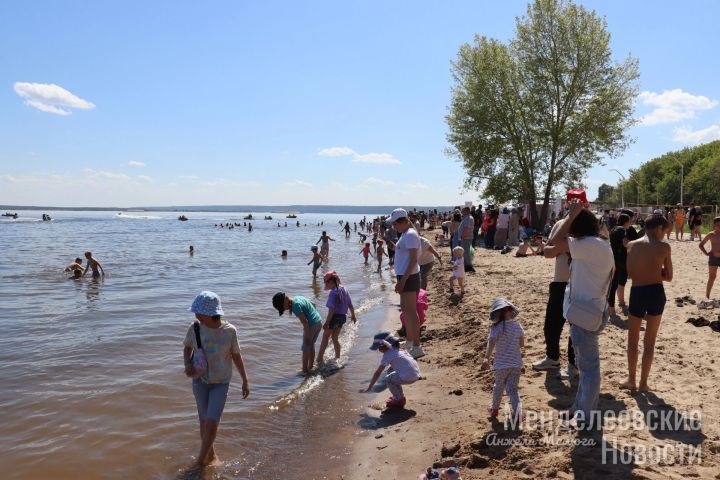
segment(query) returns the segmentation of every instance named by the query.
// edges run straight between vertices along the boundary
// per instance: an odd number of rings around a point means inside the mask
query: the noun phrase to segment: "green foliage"
[[[528,8],[526,16],[516,20],[516,36],[508,44],[477,35],[474,43],[462,45],[452,69],[455,82],[449,114],[445,117],[449,127],[448,140],[451,146],[448,152],[460,159],[466,171],[466,187],[481,189],[483,197],[500,202],[523,200],[533,204],[542,198],[543,208],[540,217],[532,208],[534,226],[544,224],[550,197],[557,188],[581,185],[586,169],[601,162],[601,156],[615,157],[624,151],[630,142],[626,132],[633,123],[633,101],[637,93],[638,63],[631,56],[620,64],[611,60],[610,37],[605,20],[592,11],[565,0],[536,0]]]
[[[720,189],[716,183],[720,177],[720,140],[690,148],[686,148],[675,152],[670,152],[644,163],[637,169],[631,170],[628,180],[624,183],[626,203],[636,203],[637,183],[640,187],[640,203],[655,205],[675,205],[680,202],[680,162],[683,166],[684,174],[683,204],[688,205],[692,202],[698,205],[714,205],[720,203]],[[619,199],[619,185],[610,199],[611,202]]]
[[[598,191],[598,196],[596,202],[600,203],[604,203],[608,202],[613,198],[613,194],[615,189],[611,186],[603,183],[599,186]]]

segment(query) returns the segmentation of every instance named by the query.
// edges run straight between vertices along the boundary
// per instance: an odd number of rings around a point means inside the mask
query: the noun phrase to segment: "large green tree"
[[[507,43],[477,35],[473,43],[462,45],[451,70],[455,81],[447,122],[449,127],[449,153],[459,158],[466,170],[466,188],[481,189],[482,196],[501,202],[527,200],[532,206],[542,199],[542,208],[539,214],[531,208],[532,221],[535,226],[544,225],[552,192],[560,187],[581,186],[585,171],[604,156],[613,157],[624,151],[630,142],[627,131],[633,123],[633,101],[637,94],[638,61],[629,56],[621,63],[613,62],[610,47],[610,37],[605,20],[592,11],[568,1],[558,0],[537,0],[528,7],[526,16],[516,19],[516,36]]]

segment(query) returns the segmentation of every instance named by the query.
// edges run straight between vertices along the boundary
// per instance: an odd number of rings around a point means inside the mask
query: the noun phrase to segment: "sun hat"
[[[221,305],[221,301],[218,295],[210,291],[204,291],[196,296],[192,304],[187,311],[198,314],[211,316],[224,315]]]
[[[496,318],[495,312],[502,310],[507,307],[511,307],[512,311],[511,319],[514,319],[519,313],[516,307],[506,299],[501,296],[493,301],[490,314],[489,319],[494,322]]]
[[[589,201],[588,203],[586,192],[584,189],[577,188],[575,189],[571,189],[567,191],[566,198],[568,202],[573,199],[577,198],[582,204],[586,209],[589,205]]]
[[[278,292],[273,296],[272,301],[273,307],[279,311],[279,315],[282,316],[285,310],[285,304],[286,294],[282,292]]]
[[[372,350],[378,350],[381,345],[385,344],[389,347],[392,347],[399,343],[399,339],[391,335],[390,332],[384,331],[386,332],[381,332],[375,335],[373,339],[373,344],[369,347],[371,351]]]
[[[407,218],[408,216],[407,212],[405,209],[400,208],[393,210],[393,211],[390,216],[389,223],[392,224],[403,218]]]
[[[340,279],[338,274],[334,270],[324,274],[323,278],[323,282],[327,284],[331,279],[335,278],[338,284],[340,283]],[[325,290],[328,290],[331,289],[326,286],[325,285]]]

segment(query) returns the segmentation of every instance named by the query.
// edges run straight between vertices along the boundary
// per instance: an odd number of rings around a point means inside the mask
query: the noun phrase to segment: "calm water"
[[[4,479],[145,478],[175,478],[192,460],[199,446],[196,413],[190,382],[182,373],[182,342],[193,315],[186,311],[195,294],[207,288],[220,294],[227,319],[238,328],[241,347],[251,381],[251,399],[241,400],[236,372],[219,434],[218,452],[225,466],[210,472],[210,478],[321,478],[322,462],[339,462],[351,446],[337,443],[332,435],[360,428],[359,407],[364,398],[357,393],[378,361],[366,344],[385,312],[392,285],[388,270],[381,275],[362,265],[357,234],[345,241],[336,215],[300,215],[301,226],[277,227],[278,213],[275,221],[253,220],[254,232],[214,228],[214,223],[243,222],[241,213],[189,213],[190,221],[178,222],[178,213],[52,212],[53,222],[36,221],[43,212],[21,212],[19,220],[0,220],[0,243],[5,257],[0,266],[0,291],[3,333],[0,337],[0,408],[2,412],[0,460]],[[270,301],[277,290],[313,298],[324,318],[326,294],[320,282],[312,283],[309,248],[325,228],[338,241],[331,243],[330,268],[337,270],[359,309],[360,327],[343,329],[343,343],[348,355],[339,362],[343,369],[305,379],[299,376],[301,328],[296,317],[278,316]],[[108,273],[104,280],[69,281],[61,269],[90,249]],[[289,259],[280,259],[281,249],[289,250]],[[342,216],[358,222],[361,216]],[[192,243],[196,255],[186,252]]]

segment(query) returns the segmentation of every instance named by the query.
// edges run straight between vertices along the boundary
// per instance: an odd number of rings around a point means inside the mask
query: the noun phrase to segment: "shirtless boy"
[[[89,270],[92,270],[92,278],[98,278],[102,275],[103,277],[105,274],[104,270],[100,263],[93,257],[91,252],[87,251],[84,255],[87,260],[87,265],[83,273],[83,278]]]
[[[645,236],[629,243],[627,247],[627,267],[628,275],[632,280],[632,287],[630,291],[629,316],[629,329],[627,349],[628,365],[628,379],[621,387],[633,391],[650,392],[647,382],[654,354],[655,343],[666,300],[663,283],[672,281],[673,273],[670,245],[663,241],[669,222],[662,216],[655,216],[648,219],[645,224]],[[648,324],[645,331],[640,383],[636,385],[636,375],[640,329],[643,317]]]
[[[78,257],[79,258],[76,258],[74,262],[67,266],[64,270],[66,272],[73,272],[73,273],[78,270],[82,273],[83,272],[82,259]]]
[[[714,218],[713,225],[714,229],[703,238],[699,245],[702,252],[709,257],[708,262],[709,267],[708,274],[708,279],[706,289],[706,298],[710,298],[711,291],[717,274],[717,270],[720,265],[720,216]],[[705,250],[705,244],[710,241],[710,251]]]

